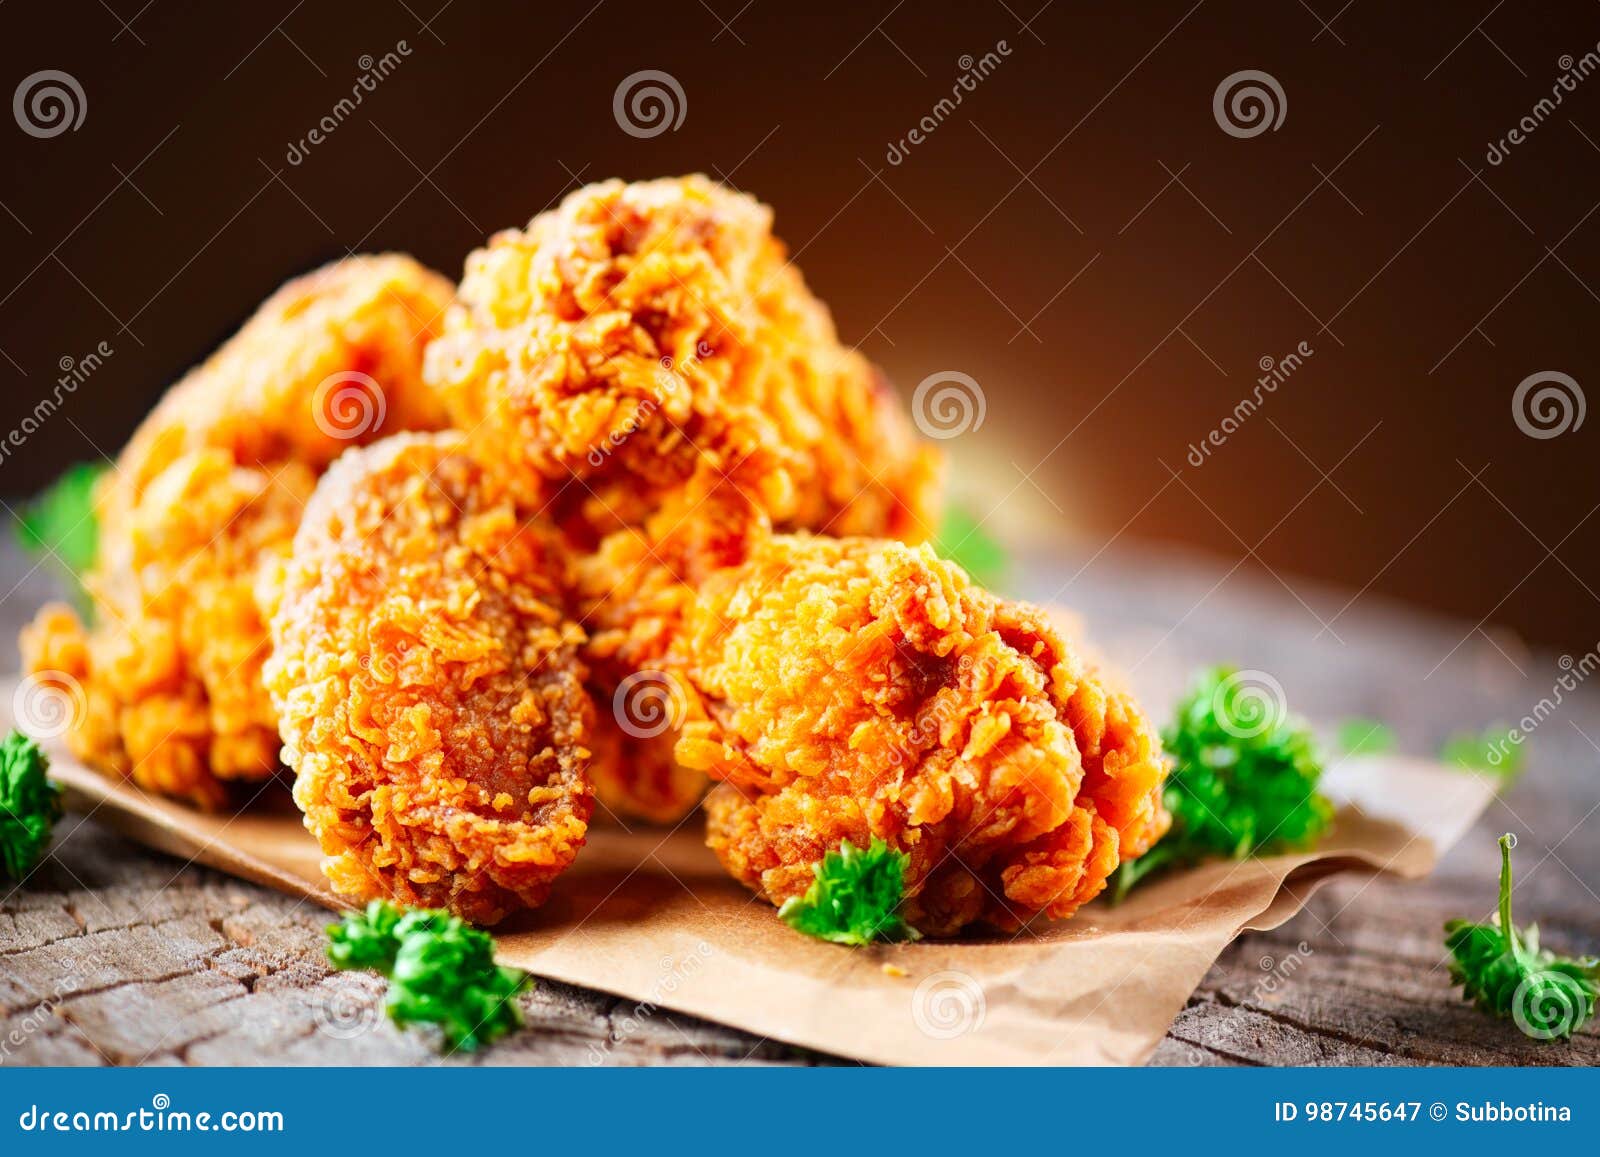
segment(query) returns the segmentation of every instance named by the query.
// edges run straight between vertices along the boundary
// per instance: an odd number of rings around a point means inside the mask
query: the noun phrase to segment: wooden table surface
[[[1092,545],[1014,559],[1014,592],[1081,611],[1097,644],[1162,716],[1191,669],[1220,660],[1270,672],[1284,684],[1291,704],[1324,729],[1351,715],[1386,720],[1406,753],[1431,754],[1458,729],[1513,723],[1559,693],[1561,700],[1526,743],[1527,771],[1425,883],[1340,879],[1319,892],[1300,915],[1275,932],[1242,936],[1213,967],[1151,1060],[1160,1065],[1305,1064],[1600,1064],[1600,1034],[1592,1023],[1570,1044],[1540,1044],[1462,1004],[1444,969],[1440,925],[1451,917],[1485,918],[1493,908],[1500,831],[1518,833],[1516,906],[1518,922],[1538,921],[1546,943],[1569,952],[1600,953],[1600,687],[1557,689],[1571,656],[1530,649],[1490,628],[1436,619],[1376,599],[1182,554]],[[432,1064],[438,1059],[418,1034],[396,1032],[377,1012],[383,984],[367,974],[330,972],[321,955],[327,914],[258,887],[143,849],[90,820],[67,817],[45,865],[0,903],[0,1064]],[[637,1018],[630,1003],[599,993],[542,981],[525,1002],[530,1027],[479,1057],[451,1058],[450,1064],[728,1063],[827,1063],[830,1059],[664,1010]],[[7,546],[0,554],[0,630],[9,639],[56,584]]]

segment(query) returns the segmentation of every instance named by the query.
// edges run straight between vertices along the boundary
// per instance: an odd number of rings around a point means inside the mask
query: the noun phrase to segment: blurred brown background
[[[983,424],[947,441],[962,501],[1013,542],[1072,535],[1088,555],[1109,541],[1176,540],[1275,574],[1289,588],[1331,579],[1364,599],[1392,595],[1582,653],[1600,640],[1600,493],[1594,464],[1600,416],[1543,439],[1522,433],[1512,411],[1518,383],[1544,370],[1569,374],[1568,403],[1600,388],[1600,6],[1348,2],[1123,4],[982,0],[961,4],[795,5],[770,0],[494,5],[442,0],[240,5],[121,0],[75,4],[13,0],[0,8],[0,78],[9,94],[43,69],[68,73],[82,91],[83,123],[51,137],[26,133],[27,99],[0,126],[5,166],[0,181],[0,438],[103,344],[110,353],[0,467],[0,491],[11,505],[73,461],[113,453],[167,384],[219,342],[283,279],[352,250],[406,249],[450,274],[490,231],[522,222],[581,181],[706,171],[762,196],[843,331],[889,370],[907,399],[928,375],[957,370],[982,390]],[[1269,73],[1281,90],[1282,123],[1255,135],[1230,135],[1213,112],[1218,84],[1243,69]],[[669,74],[681,123],[649,137],[625,132],[612,108],[620,84],[642,69]],[[1302,346],[1312,351],[1219,448],[1190,452],[1254,390],[1262,364]],[[1525,118],[1535,127],[1492,165],[1485,154]],[[307,147],[308,132],[332,115],[337,127]],[[335,111],[368,78],[358,107]]]

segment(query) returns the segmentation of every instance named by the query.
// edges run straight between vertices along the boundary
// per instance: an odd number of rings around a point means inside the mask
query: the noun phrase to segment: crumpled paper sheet
[[[1493,796],[1492,780],[1406,758],[1346,760],[1330,769],[1325,786],[1339,806],[1335,827],[1315,853],[1209,865],[1149,883],[1116,908],[1097,902],[1066,923],[1043,923],[1011,936],[850,949],[801,937],[724,874],[706,847],[696,818],[675,829],[593,829],[588,846],[543,909],[514,918],[496,929],[500,961],[540,975],[722,1022],[773,1039],[867,1062],[947,1065],[1136,1064],[1148,1057],[1218,955],[1241,930],[1274,928],[1297,913],[1315,889],[1336,874],[1382,871],[1420,879],[1468,829]],[[147,845],[333,908],[341,907],[320,876],[318,850],[288,800],[232,817],[206,815],[97,775],[55,745],[53,776],[67,787],[69,805]]]

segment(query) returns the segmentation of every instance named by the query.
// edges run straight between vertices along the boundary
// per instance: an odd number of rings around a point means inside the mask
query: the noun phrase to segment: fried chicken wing
[[[276,721],[259,674],[268,639],[253,596],[259,570],[285,554],[317,476],[342,449],[395,430],[443,426],[440,403],[421,381],[422,350],[454,292],[447,281],[401,255],[344,260],[286,284],[213,356],[175,385],[142,424],[96,491],[100,557],[85,581],[96,615],[88,628],[66,607],[47,607],[23,636],[24,667],[39,681],[71,694],[74,720],[67,739],[80,758],[110,773],[130,776],[142,786],[216,809],[226,805],[229,781],[266,779],[279,767]]]
[[[456,306],[427,356],[425,373],[485,461],[507,464],[528,502],[546,502],[576,547],[591,557],[578,565],[578,607],[590,635],[597,698],[609,702],[627,678],[652,672],[661,638],[685,592],[671,589],[740,556],[729,551],[773,527],[921,540],[932,532],[937,457],[914,437],[882,375],[857,352],[840,344],[826,308],[812,295],[773,232],[769,208],[701,177],[629,184],[612,181],[579,190],[521,230],[503,232],[469,259]],[[603,803],[620,813],[668,820],[684,813],[703,791],[704,778],[672,766],[664,743],[620,731],[604,737],[597,773]]]
[[[555,532],[519,513],[502,481],[463,453],[459,434],[401,435],[342,457],[318,484],[279,582],[266,680],[280,717],[285,759],[296,772],[294,795],[325,855],[324,871],[339,894],[358,899],[386,897],[408,906],[445,907],[476,923],[490,924],[517,907],[538,905],[584,843],[594,795],[586,773],[593,713],[578,652],[583,633],[563,613],[564,557]]]
[[[1064,918],[1099,893],[1120,859],[1142,855],[1168,823],[1160,798],[1165,769],[1156,731],[1130,698],[1107,685],[1038,609],[991,596],[928,548],[874,540],[778,536],[756,549],[747,562],[706,581],[677,652],[685,693],[699,701],[676,744],[677,760],[721,780],[708,799],[708,842],[732,875],[775,904],[806,890],[816,862],[846,839],[863,848],[876,836],[909,855],[906,916],[926,934],[947,935],[979,922],[1010,930],[1038,914]]]

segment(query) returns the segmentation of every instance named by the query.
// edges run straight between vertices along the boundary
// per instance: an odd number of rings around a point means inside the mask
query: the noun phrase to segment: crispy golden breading
[[[946,935],[977,922],[1011,929],[1040,913],[1064,918],[1099,893],[1118,861],[1144,853],[1168,823],[1160,798],[1165,769],[1156,732],[1131,699],[1105,685],[1039,610],[987,594],[928,548],[871,540],[779,536],[756,550],[748,562],[707,581],[680,646],[682,673],[699,702],[676,747],[677,759],[722,781],[708,799],[708,843],[733,875],[775,904],[806,890],[816,862],[846,839],[864,848],[875,835],[909,855],[906,916],[925,934]]]
[[[699,176],[630,184],[612,181],[578,190],[521,231],[506,231],[469,258],[457,305],[427,356],[425,372],[483,461],[506,464],[528,503],[545,503],[578,549],[595,553],[580,569],[579,613],[592,636],[597,698],[609,702],[627,676],[648,671],[663,625],[661,606],[671,587],[728,560],[727,547],[771,527],[921,540],[932,532],[937,456],[916,439],[880,373],[857,352],[840,344],[827,310],[810,292],[773,233],[769,208]],[[694,805],[705,780],[670,766],[667,745],[622,733],[605,739],[596,772],[603,803],[620,814],[672,820]],[[694,557],[700,543],[710,544],[711,557]]]
[[[142,424],[98,489],[99,559],[84,582],[94,601],[95,625],[87,629],[64,607],[47,607],[22,639],[25,668],[47,680],[76,681],[78,710],[68,740],[78,756],[108,772],[129,775],[141,786],[216,809],[228,803],[227,780],[264,780],[279,766],[275,719],[259,674],[268,641],[253,595],[259,571],[285,554],[317,475],[344,448],[398,429],[439,427],[445,420],[438,402],[421,381],[422,350],[453,293],[449,283],[405,256],[385,255],[341,261],[284,285],[219,351],[174,386]]]
[[[690,491],[667,503],[644,527],[608,534],[596,550],[574,557],[574,604],[581,609],[589,638],[584,651],[603,724],[597,731],[596,756],[591,768],[603,813],[624,823],[634,818],[665,825],[682,818],[701,799],[710,783],[702,772],[679,765],[672,752],[687,705],[665,674],[668,652],[683,629],[700,584],[719,569],[742,562],[769,532],[764,520],[731,491],[725,490],[706,498]]]
[[[337,892],[355,899],[386,897],[408,906],[444,907],[474,922],[490,924],[515,908],[538,905],[583,845],[594,799],[586,771],[593,714],[578,653],[583,634],[562,612],[563,552],[555,532],[520,515],[501,480],[464,455],[459,434],[401,435],[342,457],[321,480],[294,541],[271,622],[273,649],[265,677],[280,717],[285,759],[296,770],[294,796],[326,856],[323,869]]]

